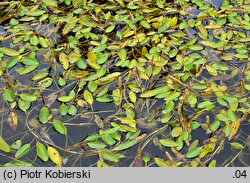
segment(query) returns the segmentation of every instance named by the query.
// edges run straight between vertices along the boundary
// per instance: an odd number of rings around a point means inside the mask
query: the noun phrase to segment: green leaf
[[[121,104],[122,100],[122,98],[120,89],[116,88],[118,89],[116,89],[112,91],[112,95],[114,102],[117,106]]]
[[[47,149],[46,148],[42,143],[38,142],[37,141],[36,148],[37,156],[43,161],[47,162],[49,157],[48,156]]]
[[[121,60],[125,60],[127,56],[127,53],[125,49],[121,49],[118,53],[118,55]]]
[[[26,93],[22,93],[19,95],[22,100],[30,102],[36,101],[38,96],[35,94]]]
[[[32,163],[24,161],[10,161],[12,162],[8,162],[4,164],[4,167],[31,167],[32,165]]]
[[[187,158],[193,158],[199,156],[200,152],[202,151],[202,147],[196,147],[192,148],[187,152],[186,157]]]
[[[234,111],[232,109],[228,109],[227,114],[228,118],[232,121],[236,121],[237,119],[237,118]]]
[[[108,26],[105,31],[107,33],[112,32],[114,30],[115,26],[115,24],[111,24],[113,25]]]
[[[167,162],[160,158],[155,157],[154,160],[156,164],[160,167],[171,167],[170,163]]]
[[[159,140],[160,144],[161,144],[166,147],[174,147],[178,146],[178,143],[172,140],[166,138],[164,139]]]
[[[234,142],[230,143],[233,148],[241,150],[244,149],[244,146],[241,144],[237,142]]]
[[[106,49],[107,45],[105,44],[97,46],[92,49],[92,52],[99,53],[97,52],[101,52]]]
[[[227,138],[231,133],[232,131],[232,128],[230,124],[228,124],[224,126],[223,131],[225,134]]]
[[[103,141],[107,144],[111,146],[115,144],[116,142],[115,138],[114,140],[113,137],[109,134],[105,134],[107,135],[102,135],[101,137]]]
[[[19,54],[19,52],[15,50],[8,48],[4,47],[0,47],[0,52],[4,53],[5,55],[12,56],[18,56]]]
[[[47,76],[48,76],[49,73],[43,72],[39,73],[37,73],[37,74],[33,76],[31,80],[34,81],[43,79]]]
[[[39,63],[37,59],[32,57],[27,56],[23,56],[21,62],[22,60],[22,63],[28,66],[35,65],[39,65]]]
[[[50,6],[57,7],[57,1],[53,0],[42,0],[46,5]]]
[[[106,147],[106,145],[102,142],[97,141],[95,142],[88,142],[87,145],[92,148],[97,149],[101,149]]]
[[[23,67],[25,68],[20,68],[18,71],[19,74],[22,75],[30,73],[35,70],[38,66],[39,65],[30,65],[28,66]]]
[[[93,81],[89,81],[88,86],[89,91],[92,92],[96,91],[97,87],[98,89],[98,84],[97,83]]]
[[[14,100],[14,96],[15,98],[13,91],[10,89],[4,89],[2,96],[4,100],[8,101],[9,102],[13,102]]]
[[[18,56],[16,56],[12,57],[12,58],[8,60],[6,67],[9,68],[10,68],[16,65],[19,60]]]
[[[100,130],[100,135],[104,135],[105,134],[106,135],[114,133],[119,130],[120,127],[118,125],[117,127],[109,128],[108,128],[104,130]]]
[[[11,149],[13,149],[17,150],[21,147],[22,143],[23,142],[19,139],[17,140],[11,145]]]
[[[106,103],[113,101],[107,97],[103,96],[102,97],[98,97],[97,96],[96,101]]]
[[[16,159],[20,158],[24,156],[29,152],[30,148],[30,144],[26,144],[22,146],[17,150],[16,154],[15,152],[15,157]]]
[[[59,101],[64,102],[68,102],[72,101],[73,97],[71,96],[62,96],[58,98]]]
[[[93,103],[93,97],[92,93],[91,93],[87,90],[85,90],[84,93],[84,98],[91,106]]]
[[[199,45],[191,45],[190,44],[189,49],[196,51],[204,50],[203,49],[203,47]]]
[[[30,108],[31,104],[31,102],[27,101],[26,101],[19,99],[18,102],[18,106],[21,110],[25,112],[26,111]]]
[[[77,113],[77,109],[74,105],[70,105],[68,108],[68,114],[71,115],[75,115]]]
[[[180,135],[182,132],[182,128],[180,127],[175,127],[171,132],[172,137],[176,137],[180,136]]]
[[[92,134],[86,137],[88,138],[84,139],[87,141],[95,141],[99,138],[99,134],[95,133]]]
[[[98,97],[104,96],[108,91],[109,89],[110,88],[106,87],[100,91],[97,96]]]
[[[81,55],[82,54],[80,54],[73,52],[71,54],[70,52],[69,58],[68,58],[70,63],[74,63],[78,61],[80,59]]]
[[[66,105],[63,103],[62,103],[59,108],[60,113],[63,117],[64,116],[68,113],[68,109],[67,105]]]
[[[43,106],[39,112],[39,113],[38,117],[40,122],[44,124],[48,122],[50,115],[48,108],[49,107],[44,106],[44,108]]]
[[[39,42],[42,47],[45,48],[49,47],[49,43],[47,39],[42,37],[39,37]]]
[[[8,143],[7,145],[7,143],[0,135],[0,150],[4,151],[5,152],[10,152],[10,147]]]
[[[199,128],[201,126],[200,123],[199,123],[196,121],[192,121],[191,124],[191,129],[193,130]]]
[[[131,139],[133,140],[130,140],[126,142],[120,144],[115,147],[114,150],[117,151],[123,150],[127,149],[131,147],[137,143],[137,140],[135,139]]]
[[[211,124],[210,123],[210,128],[214,133],[218,128],[219,130],[220,125],[220,121],[218,120],[217,120]]]
[[[61,134],[62,134],[66,135],[67,133],[67,128],[65,126],[60,120],[54,119],[52,123],[54,128],[55,128],[55,130]]]
[[[169,91],[170,88],[167,86],[161,86],[163,87],[154,88],[156,89],[146,91],[146,92],[140,95],[140,97],[145,98],[147,98],[155,96],[161,93],[163,93]]]
[[[209,164],[208,167],[216,167],[216,160],[212,160]]]
[[[112,162],[119,162],[119,157],[117,155],[106,150],[105,151],[101,151],[103,152],[101,153],[104,160],[106,160]]]
[[[209,73],[214,76],[217,76],[218,75],[217,71],[213,66],[207,65],[206,64],[206,68]]]

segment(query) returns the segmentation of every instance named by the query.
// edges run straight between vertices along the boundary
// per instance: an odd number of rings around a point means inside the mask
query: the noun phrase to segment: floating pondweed
[[[29,165],[47,165],[50,158],[52,165],[83,166],[131,166],[130,156],[134,158],[133,166],[143,166],[143,160],[146,166],[211,166],[233,165],[237,157],[242,159],[244,163],[248,164],[242,153],[246,149],[249,133],[249,92],[250,88],[249,39],[250,20],[249,13],[249,1],[206,0],[146,1],[86,1],[82,2],[74,0],[59,1],[51,0],[36,0],[39,6],[32,1],[24,1],[0,2],[0,114],[1,142],[3,146],[4,156],[0,163],[10,166]],[[232,149],[229,160],[224,163],[218,161],[222,155]],[[15,157],[20,158],[20,162],[12,161]],[[9,153],[11,147],[13,152]]]

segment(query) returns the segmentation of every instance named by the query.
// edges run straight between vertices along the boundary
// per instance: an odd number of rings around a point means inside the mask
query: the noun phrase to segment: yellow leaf
[[[173,17],[172,20],[172,22],[171,27],[172,27],[176,26],[178,21],[177,17]]]
[[[207,29],[217,29],[222,27],[219,25],[208,25],[204,27]]]
[[[84,71],[78,70],[73,72],[72,73],[72,77],[76,79],[85,77],[86,76],[89,74],[89,71],[86,71],[82,70]]]
[[[13,131],[15,131],[17,127],[18,123],[18,119],[16,113],[14,112],[10,112],[9,117],[8,115],[8,120],[9,124],[11,127]]]
[[[5,140],[0,136],[0,150],[1,150],[5,152],[10,152],[10,148],[9,144],[7,144]]]
[[[59,56],[59,59],[62,64],[64,69],[67,70],[69,67],[69,62],[66,54],[65,53],[61,53]]]
[[[51,160],[52,161],[57,165],[60,166],[62,165],[62,159],[58,151],[54,148],[50,146],[48,146],[47,150],[49,157]]]
[[[197,27],[202,34],[206,37],[208,36],[207,28],[206,30],[202,24],[199,25]]]
[[[231,125],[232,130],[228,138],[228,140],[231,140],[232,138],[238,131],[241,121],[242,120],[238,119],[234,121],[233,121]]]
[[[118,118],[120,117],[116,118],[122,122],[120,123],[127,124],[131,127],[135,128],[136,126],[136,121],[134,119],[126,118]]]
[[[217,72],[217,70],[213,67],[209,65],[206,65],[206,68],[209,73],[214,76],[218,75]]]
[[[201,41],[200,43],[204,45],[205,46],[213,47],[215,44],[214,42],[210,41]]]

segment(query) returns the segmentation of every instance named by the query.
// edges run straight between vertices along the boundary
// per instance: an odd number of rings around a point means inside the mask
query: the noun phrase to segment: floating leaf
[[[71,96],[62,96],[58,98],[59,101],[64,102],[69,102],[73,100],[73,97]]]
[[[47,76],[48,76],[49,73],[47,72],[40,72],[42,73],[37,73],[37,74],[33,76],[31,80],[33,80],[34,81],[43,79]]]
[[[41,46],[45,48],[49,47],[49,43],[47,39],[42,37],[37,38],[39,39],[39,42]]]
[[[14,100],[14,94],[12,90],[10,89],[4,89],[2,96],[4,100],[8,101],[9,102],[13,102]]]
[[[237,133],[240,126],[241,121],[242,120],[238,119],[234,121],[233,121],[231,125],[231,128],[232,130],[229,136],[228,135],[228,140],[231,140],[233,136]]]
[[[121,49],[118,53],[118,55],[121,60],[125,60],[127,56],[127,53],[125,49]]]
[[[59,56],[59,59],[62,64],[64,69],[67,70],[69,67],[69,62],[66,54],[65,53],[61,53]]]
[[[32,163],[24,161],[10,161],[12,162],[8,162],[4,164],[4,167],[31,167],[32,165]]]
[[[47,162],[49,157],[48,158],[48,153],[45,146],[41,143],[39,142],[37,142],[36,147],[37,156],[43,161]]]
[[[67,135],[65,134],[67,134],[67,130],[65,126],[60,120],[54,119],[52,123],[54,128],[55,128],[55,130],[61,134]]]
[[[172,140],[166,138],[164,139],[159,140],[160,144],[161,144],[166,147],[174,147],[178,146],[178,143]]]
[[[68,114],[71,115],[75,115],[77,113],[77,109],[74,105],[70,105],[68,108]]]
[[[207,65],[206,64],[206,68],[208,72],[212,75],[217,76],[218,75],[217,71],[213,66]]]
[[[88,142],[87,145],[92,148],[97,149],[102,149],[106,147],[106,145],[102,142],[97,141],[95,142]]]
[[[0,150],[1,150],[8,153],[9,151],[10,153],[10,147],[6,141],[0,136]]]
[[[186,157],[187,158],[193,158],[199,156],[200,152],[202,151],[202,147],[196,147],[192,148],[187,152]]]
[[[20,68],[18,71],[19,74],[21,75],[28,74],[35,70],[38,66],[39,65],[30,65],[28,66],[23,67],[25,68]]]
[[[24,156],[29,152],[30,148],[30,144],[26,144],[22,146],[17,150],[16,154],[15,152],[15,157],[16,159],[20,158]]]
[[[37,59],[32,57],[27,56],[23,56],[21,62],[22,60],[22,63],[29,66],[34,65],[39,65],[39,63]]]
[[[198,45],[191,45],[190,44],[189,49],[196,51],[204,50],[203,49],[203,47]]]
[[[30,102],[36,101],[38,96],[35,94],[26,93],[22,93],[19,95],[22,100]]]
[[[62,103],[59,108],[60,113],[63,117],[64,116],[68,113],[68,109],[67,105],[66,105],[63,103]]]
[[[117,155],[106,150],[101,152],[103,159],[111,162],[119,162],[119,157]]]
[[[50,146],[48,146],[47,149],[48,155],[49,157],[56,165],[61,166],[62,164],[62,159],[58,151],[54,148]]]
[[[85,90],[83,96],[84,94],[84,98],[91,106],[93,103],[93,97],[92,93],[91,93],[87,90]]]
[[[163,93],[169,91],[169,87],[167,86],[161,86],[163,87],[159,87],[152,90],[149,90],[144,93],[140,95],[140,97],[145,98],[147,98],[158,95],[158,94]]]
[[[135,139],[131,139],[133,140],[130,140],[126,142],[120,144],[115,147],[114,150],[117,151],[123,150],[127,149],[131,147],[137,143],[137,140]]]
[[[101,52],[106,49],[107,45],[105,44],[97,46],[91,50],[93,51],[91,52],[99,53],[97,52]]]
[[[180,127],[175,127],[171,132],[172,137],[176,137],[180,136],[180,135],[182,132],[182,128]]]
[[[107,33],[112,32],[114,30],[115,26],[115,24],[111,24],[113,25],[108,26],[105,31]]]
[[[15,50],[8,48],[4,47],[0,47],[0,52],[4,53],[5,55],[12,56],[18,56],[19,54],[19,52]]]
[[[11,145],[11,149],[13,149],[17,150],[21,147],[22,143],[23,142],[19,139],[17,140]]]
[[[241,144],[237,142],[234,142],[230,143],[233,148],[241,150],[244,149],[244,146]]]
[[[39,113],[38,117],[40,122],[44,124],[48,122],[50,115],[48,108],[49,107],[44,106],[44,108],[43,106],[39,112]]]
[[[157,158],[154,158],[155,163],[160,167],[171,167],[170,163],[167,162],[160,158],[156,157]]]
[[[10,126],[13,131],[17,131],[16,130],[18,124],[18,120],[17,115],[16,113],[12,111],[12,113],[11,111],[8,117],[8,121]]]
[[[6,67],[9,68],[10,68],[16,65],[19,60],[18,56],[14,56],[16,57],[13,57],[10,59],[9,60],[7,63]]]

